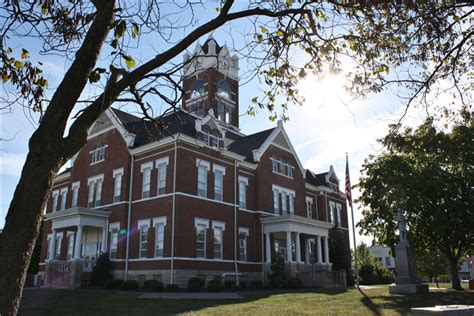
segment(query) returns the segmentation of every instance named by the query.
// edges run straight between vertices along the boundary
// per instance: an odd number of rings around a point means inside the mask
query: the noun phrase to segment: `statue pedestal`
[[[405,294],[428,293],[429,289],[427,284],[422,284],[420,279],[417,276],[415,258],[411,246],[407,240],[401,240],[395,247],[395,258],[397,277],[394,285],[389,285],[389,293],[394,294]]]

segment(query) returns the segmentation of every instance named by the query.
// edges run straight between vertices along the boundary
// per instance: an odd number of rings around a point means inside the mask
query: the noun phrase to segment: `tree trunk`
[[[23,287],[31,257],[39,232],[42,216],[42,211],[45,207],[48,195],[51,189],[52,180],[61,166],[61,159],[55,159],[46,151],[41,152],[30,150],[23,168],[20,180],[17,186],[7,214],[5,228],[0,236],[0,315],[15,315],[18,310]]]
[[[463,289],[461,285],[459,276],[458,267],[458,260],[453,259],[455,258],[450,258],[450,262],[452,279],[452,288],[456,290],[462,291]]]

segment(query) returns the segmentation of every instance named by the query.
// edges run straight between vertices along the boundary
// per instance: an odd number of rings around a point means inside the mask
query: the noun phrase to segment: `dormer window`
[[[293,176],[294,166],[293,166],[288,163],[284,162],[280,160],[275,157],[271,157],[272,163],[272,172],[275,173],[292,178],[293,178]]]
[[[219,144],[220,136],[218,132],[213,132],[207,133],[209,132],[204,132],[202,133],[203,141],[209,146],[215,148],[219,148]]]
[[[90,150],[91,160],[91,164],[99,163],[100,162],[104,160],[105,160],[105,149],[108,146],[102,143],[98,145],[91,151]]]

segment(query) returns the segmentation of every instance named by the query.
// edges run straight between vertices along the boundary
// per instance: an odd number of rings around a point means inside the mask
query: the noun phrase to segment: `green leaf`
[[[2,78],[4,84],[8,82],[10,78],[8,75],[9,74],[4,74]]]
[[[95,71],[90,74],[89,79],[90,83],[94,83],[99,81],[100,79],[100,74],[97,72]]]
[[[125,58],[125,63],[128,68],[134,68],[135,66],[135,61],[132,56],[123,55],[124,60]]]
[[[135,37],[140,35],[140,31],[139,26],[137,23],[132,23],[132,37],[135,38]]]
[[[15,60],[14,65],[17,69],[21,69],[24,65],[24,63],[20,61],[16,61]]]
[[[264,35],[265,34],[269,31],[264,27],[262,25],[261,30],[261,31]]]

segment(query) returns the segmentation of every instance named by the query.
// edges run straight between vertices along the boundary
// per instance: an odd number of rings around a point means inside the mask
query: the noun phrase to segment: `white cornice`
[[[70,172],[66,172],[59,175],[55,177],[55,179],[53,181],[53,185],[57,184],[59,182],[69,179],[71,175],[71,172],[69,171]]]

